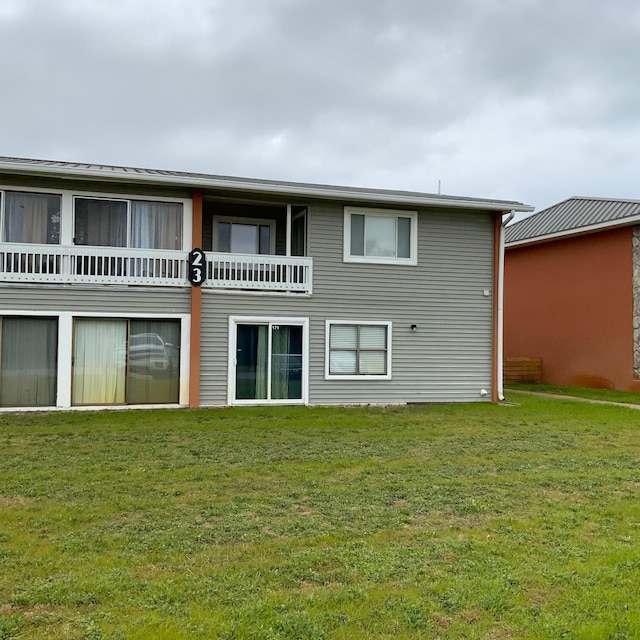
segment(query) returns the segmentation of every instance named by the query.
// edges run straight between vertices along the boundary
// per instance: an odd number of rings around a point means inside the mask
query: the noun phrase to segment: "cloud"
[[[602,195],[621,196],[633,193],[640,164],[637,118],[640,96],[636,75],[640,64],[640,7],[630,0],[602,3],[591,0],[461,0],[441,4],[418,0],[236,0],[59,0],[5,0],[0,9],[0,79],[4,88],[0,111],[2,154],[168,168],[262,177],[435,191],[439,178],[448,193],[519,199],[541,206],[596,186]]]

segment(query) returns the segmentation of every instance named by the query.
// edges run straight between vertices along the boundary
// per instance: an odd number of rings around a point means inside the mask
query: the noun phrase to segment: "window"
[[[159,404],[179,402],[180,320],[156,319],[80,318],[75,320],[73,382],[73,405]]]
[[[74,201],[75,244],[80,245],[143,248],[172,250],[180,250],[182,246],[183,204],[151,201],[105,199],[95,198],[76,197]]]
[[[0,209],[3,213],[3,223],[2,238],[5,242],[47,244],[60,244],[60,227],[61,195],[7,191],[0,195]]]
[[[80,245],[127,247],[127,229],[128,207],[126,201],[105,200],[82,198],[75,198],[75,244]]]
[[[57,350],[58,322],[56,318],[33,317],[8,317],[0,318],[0,406],[24,407],[29,406],[56,406],[57,367]]]
[[[326,354],[325,377],[330,378],[357,379],[391,379],[391,322],[375,322],[357,323],[350,321],[327,321],[326,328],[326,341],[327,347]]]
[[[307,208],[298,206],[292,207],[291,234],[291,256],[307,256]]]
[[[413,265],[417,264],[417,213],[391,210],[373,209],[366,209],[351,207],[345,207],[344,261],[352,262],[397,263]]]
[[[258,254],[269,255],[275,253],[275,221],[266,219],[238,219],[215,217],[214,222],[213,247],[216,252],[247,254]]]

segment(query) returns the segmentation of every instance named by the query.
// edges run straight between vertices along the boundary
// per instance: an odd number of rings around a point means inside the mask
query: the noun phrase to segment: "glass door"
[[[235,390],[234,401],[304,401],[304,324],[279,324],[274,321],[257,322],[239,322],[235,324],[235,358],[234,362]]]

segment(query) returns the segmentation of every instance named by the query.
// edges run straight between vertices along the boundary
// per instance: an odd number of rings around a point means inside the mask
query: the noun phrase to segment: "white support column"
[[[72,368],[73,348],[73,318],[71,313],[61,313],[58,320],[58,366],[57,389],[57,408],[67,408],[71,407]]]
[[[180,364],[180,377],[179,400],[180,405],[189,406],[190,376],[190,361],[191,339],[191,320],[190,315],[186,314],[181,317]]]
[[[286,233],[286,256],[291,258],[291,238],[292,220],[292,216],[291,205],[287,205],[287,210]]]
[[[64,192],[62,196],[60,218],[60,244],[64,246],[69,246],[73,245],[74,224],[73,213],[73,197],[71,192]]]

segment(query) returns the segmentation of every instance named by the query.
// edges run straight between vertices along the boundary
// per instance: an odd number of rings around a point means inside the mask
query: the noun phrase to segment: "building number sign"
[[[194,286],[198,286],[202,285],[205,279],[205,252],[198,248],[194,248],[189,254],[188,267],[188,281]]]

